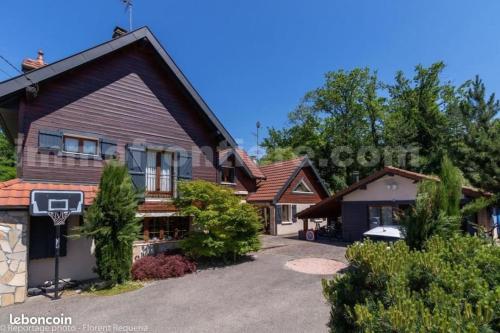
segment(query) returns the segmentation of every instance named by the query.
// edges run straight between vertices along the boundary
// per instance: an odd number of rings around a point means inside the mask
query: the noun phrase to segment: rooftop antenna
[[[257,153],[256,151],[257,158],[258,158],[260,150],[259,152],[259,132],[261,125],[260,121],[257,121],[256,124],[256,141]]]
[[[122,1],[125,6],[125,10],[128,11],[129,17],[129,31],[132,31],[133,27],[132,23],[132,19],[133,15],[132,10],[133,5],[132,0],[122,0]]]

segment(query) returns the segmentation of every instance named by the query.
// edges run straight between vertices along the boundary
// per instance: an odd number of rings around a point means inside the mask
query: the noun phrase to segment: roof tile
[[[291,160],[278,162],[268,165],[260,167],[261,170],[266,177],[265,181],[261,183],[256,192],[250,194],[247,199],[249,201],[268,201],[273,200],[278,193],[283,187],[287,181],[297,169],[304,159],[304,157],[300,157]]]
[[[45,182],[27,181],[19,179],[15,179],[0,183],[0,207],[21,207],[25,206],[28,207],[30,203],[30,194],[33,189],[56,190],[67,190],[84,191],[85,205],[91,205],[96,197],[98,189],[98,185],[88,185],[64,183],[53,183]]]

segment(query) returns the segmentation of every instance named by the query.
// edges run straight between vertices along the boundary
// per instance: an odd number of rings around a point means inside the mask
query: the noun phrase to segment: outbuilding
[[[416,202],[418,183],[425,180],[439,181],[439,178],[398,168],[388,166],[336,193],[332,196],[297,214],[298,218],[304,219],[321,218],[327,218],[331,221],[337,220],[342,226],[342,233],[344,240],[349,241],[361,240],[365,232],[378,226],[393,226],[397,224],[397,214],[408,209]],[[486,208],[477,213],[473,222],[491,230],[493,223],[493,208]],[[461,202],[465,203],[479,197],[489,197],[493,194],[482,190],[463,185],[462,191],[463,195]],[[498,236],[495,230],[495,236]]]

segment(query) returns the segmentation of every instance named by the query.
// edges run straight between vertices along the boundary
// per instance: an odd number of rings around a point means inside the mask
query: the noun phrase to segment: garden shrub
[[[179,183],[180,196],[176,200],[176,204],[182,215],[193,216],[193,225],[187,238],[181,242],[181,246],[187,255],[196,258],[219,258],[225,261],[229,259],[233,260],[250,252],[260,249],[260,243],[258,235],[261,225],[259,217],[255,208],[249,204],[241,202],[241,198],[237,197],[232,190],[213,183],[201,180],[185,182]]]
[[[176,255],[160,254],[155,256],[147,256],[140,259],[135,262],[132,267],[132,276],[134,280],[142,280],[163,279],[183,276],[186,274],[196,272],[196,264],[185,257],[181,255]]]
[[[402,240],[391,245],[369,241],[354,244],[346,251],[350,266],[346,273],[329,281],[323,279],[323,291],[331,306],[331,316],[329,326],[332,332],[500,332],[500,248],[477,237],[455,235],[450,239],[444,239],[437,235],[427,241],[422,251],[413,251]]]

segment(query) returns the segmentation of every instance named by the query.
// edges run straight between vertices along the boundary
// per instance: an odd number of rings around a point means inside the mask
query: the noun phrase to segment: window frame
[[[189,218],[185,219],[187,217],[169,216],[164,217],[145,217],[142,222],[142,228],[141,232],[142,238],[141,240],[148,243],[162,242],[177,241],[184,239],[187,235],[190,229],[190,222]],[[153,232],[152,229],[158,229]],[[154,235],[155,239],[151,236]]]
[[[155,180],[155,190],[150,192],[147,188],[148,174],[147,170],[144,171],[144,174],[146,186],[146,195],[153,196],[173,196],[175,190],[176,182],[175,171],[176,157],[176,153],[172,151],[167,150],[163,150],[147,149],[146,154],[150,152],[155,153],[155,174],[154,172]],[[171,159],[171,164],[169,169],[170,187],[170,191],[161,191],[161,184],[162,163],[164,155],[170,155]]]
[[[396,217],[395,215],[399,208],[391,205],[383,204],[379,204],[381,205],[368,205],[367,210],[368,208],[368,215],[367,213],[368,219],[368,225],[371,226],[371,219],[370,212],[372,208],[374,208],[378,209],[379,213],[379,221],[378,226],[397,226],[398,224],[396,221]],[[391,210],[391,223],[389,224],[385,224],[383,218],[383,209],[385,208],[390,208]]]
[[[227,160],[221,165],[220,166],[220,183],[224,185],[236,185],[236,165],[234,160],[234,156],[227,158]],[[224,175],[226,170],[229,170],[229,175],[233,178],[228,180],[230,181],[225,181],[224,179]]]
[[[85,156],[98,157],[99,155],[99,149],[100,151],[99,144],[100,140],[98,138],[92,137],[81,136],[72,134],[63,134],[62,137],[62,152],[65,154]],[[66,139],[73,139],[78,141],[78,150],[77,152],[71,151],[66,150]],[[86,141],[95,143],[95,153],[85,153],[84,150],[84,144]]]
[[[292,204],[282,204],[280,205],[281,213],[281,223],[284,224],[293,224],[291,209]],[[285,215],[287,215],[287,219],[285,219]]]
[[[306,183],[304,178],[302,178],[294,187],[292,191],[292,193],[299,194],[314,194],[314,192],[307,183]],[[302,191],[296,189],[301,185],[302,185],[309,191]]]

